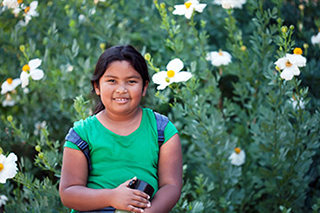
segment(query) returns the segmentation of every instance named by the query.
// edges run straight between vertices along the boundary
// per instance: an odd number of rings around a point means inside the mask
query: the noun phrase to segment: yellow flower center
[[[292,65],[292,63],[288,60],[285,64],[286,67],[291,67]]]
[[[173,70],[169,70],[168,72],[167,70],[167,76],[170,78],[174,77],[175,73]]]
[[[222,50],[220,48],[219,53],[219,55],[222,56],[223,54]]]
[[[295,48],[293,52],[295,54],[302,55],[303,52],[301,48]]]
[[[237,146],[234,150],[238,155],[241,151],[242,150],[238,147]]]
[[[27,64],[23,66],[22,69],[22,70],[26,72],[30,71],[30,66]]]
[[[191,2],[185,2],[184,5],[185,5],[188,10],[192,4]]]
[[[8,78],[7,81],[8,84],[12,84],[13,80],[12,78]]]
[[[320,33],[320,28],[318,30]]]
[[[25,8],[24,12],[27,13],[29,12],[30,8],[29,6]]]
[[[0,170],[1,172],[4,168],[4,166],[1,162],[0,164]]]
[[[18,4],[21,4],[23,1],[24,0],[17,0]]]

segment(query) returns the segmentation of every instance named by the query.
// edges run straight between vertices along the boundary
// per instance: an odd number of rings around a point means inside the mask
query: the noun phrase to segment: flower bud
[[[44,154],[45,153],[41,152],[37,154],[39,155],[38,156],[41,160],[44,159]]]
[[[303,44],[304,49],[308,49],[309,47],[310,46],[306,43]]]
[[[144,56],[144,58],[148,61],[150,61],[151,57],[150,53],[146,53]]]
[[[20,45],[19,48],[21,52],[24,52],[25,50],[25,46],[24,45]]]
[[[246,51],[247,49],[248,48],[244,45],[242,45],[240,49],[243,51]]]
[[[295,28],[295,26],[294,25],[290,25],[290,30],[294,30]]]
[[[10,116],[7,116],[7,120],[10,122],[14,121],[13,120],[13,119],[12,115],[8,115]]]
[[[99,48],[100,46],[100,49],[104,51],[106,46],[106,44],[104,43],[100,43]]]
[[[0,156],[3,152],[3,150],[0,146]]]
[[[165,9],[166,5],[163,1],[161,4],[160,2],[160,7],[161,9]]]
[[[35,148],[36,151],[39,152],[41,151],[41,146],[39,145],[38,144]]]
[[[285,33],[288,31],[288,27],[286,26],[282,26],[281,29],[282,32]]]

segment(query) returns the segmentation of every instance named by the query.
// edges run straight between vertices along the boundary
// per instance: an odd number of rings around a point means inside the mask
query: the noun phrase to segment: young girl
[[[92,80],[93,90],[99,98],[99,102],[93,115],[84,120],[75,122],[73,128],[82,139],[88,143],[89,146],[92,168],[89,172],[87,159],[82,151],[73,143],[66,141],[63,156],[63,161],[60,184],[60,196],[64,205],[73,209],[72,212],[97,210],[107,207],[114,207],[117,211],[124,210],[133,212],[158,213],[167,213],[172,209],[179,199],[182,186],[182,157],[180,140],[176,129],[170,121],[167,125],[164,132],[165,139],[163,144],[159,149],[157,127],[155,115],[151,109],[140,107],[141,97],[145,96],[149,81],[149,76],[146,62],[139,52],[130,45],[125,46],[115,46],[108,49],[102,54],[98,60]],[[152,185],[155,191],[152,197],[141,191],[129,188],[129,183],[134,176]]]

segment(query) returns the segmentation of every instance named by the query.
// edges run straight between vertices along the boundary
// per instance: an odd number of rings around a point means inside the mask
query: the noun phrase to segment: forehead
[[[128,61],[123,60],[121,61],[115,61],[111,63],[110,64],[106,70],[104,74],[104,76],[108,75],[117,76],[136,76],[141,78],[141,76]]]

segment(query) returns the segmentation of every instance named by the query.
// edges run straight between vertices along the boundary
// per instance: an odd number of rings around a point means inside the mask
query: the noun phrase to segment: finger
[[[143,209],[135,207],[136,206],[128,205],[128,208],[125,210],[138,213],[142,213],[145,211]]]
[[[146,208],[150,208],[151,206],[151,204],[148,200],[146,204],[146,202],[142,202],[134,200],[134,201],[131,202],[131,203],[134,207],[143,208],[143,209]]]
[[[136,175],[134,178],[133,176],[133,178],[128,180],[121,184],[122,185],[124,185],[128,187],[130,182],[138,180],[137,179]]]
[[[135,195],[143,198],[149,200],[150,198],[151,197],[147,194],[139,190],[133,189],[135,190],[133,190]]]

